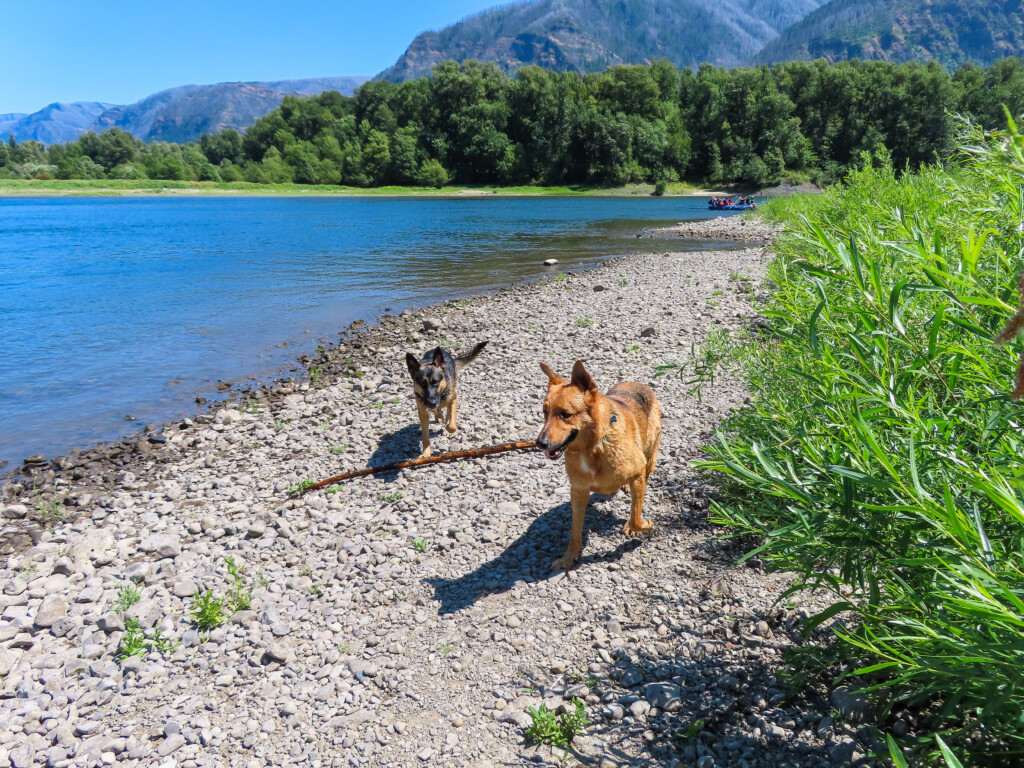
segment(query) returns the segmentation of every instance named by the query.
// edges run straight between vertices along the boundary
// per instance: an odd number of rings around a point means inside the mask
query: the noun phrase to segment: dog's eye
[[[566,411],[562,411],[560,415],[560,416],[563,420],[567,420],[571,418],[573,414],[570,413]]]

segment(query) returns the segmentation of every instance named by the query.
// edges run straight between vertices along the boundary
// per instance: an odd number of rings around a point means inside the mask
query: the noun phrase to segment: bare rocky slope
[[[705,0],[539,0],[506,4],[469,17],[439,31],[427,31],[416,37],[397,62],[378,76],[396,82],[428,75],[434,66],[447,59],[493,62],[509,72],[529,63],[559,70],[595,72],[617,64],[644,64],[664,57],[681,67],[696,67],[704,61],[726,67],[741,64],[786,28],[822,4],[823,0],[722,0],[716,3]]]
[[[838,691],[830,704],[848,719],[834,719],[824,698],[790,699],[779,677],[781,651],[800,641],[799,626],[808,609],[799,599],[778,601],[788,579],[736,562],[739,552],[704,520],[713,490],[691,465],[724,413],[744,402],[743,382],[722,378],[698,402],[677,375],[655,376],[656,365],[682,359],[713,330],[740,332],[757,316],[767,250],[757,241],[729,250],[676,253],[667,237],[664,253],[625,257],[599,268],[384,320],[313,359],[317,381],[288,381],[138,438],[29,468],[33,480],[4,484],[0,504],[0,765],[29,766],[494,766],[542,764],[768,767],[853,765],[873,742],[857,699]],[[569,493],[563,467],[534,453],[512,454],[361,480],[291,499],[288,487],[347,469],[416,455],[418,428],[403,356],[439,343],[459,348],[486,338],[489,348],[462,376],[458,433],[435,439],[436,451],[536,436],[545,381],[539,361],[565,373],[581,357],[604,389],[625,378],[651,383],[663,405],[665,435],[645,509],[655,528],[640,539],[625,540],[620,531],[629,505],[623,494],[591,504],[582,560],[570,573],[548,571],[569,536]],[[524,738],[529,708],[545,702],[554,711],[575,699],[584,702],[590,721],[567,756]],[[763,224],[731,219],[686,226],[687,236],[763,238],[772,234]],[[224,605],[224,625],[202,631],[192,617],[199,594],[220,599],[248,591],[250,606]],[[151,648],[118,661],[132,619],[144,630]],[[228,558],[241,569],[238,584],[228,572]]]

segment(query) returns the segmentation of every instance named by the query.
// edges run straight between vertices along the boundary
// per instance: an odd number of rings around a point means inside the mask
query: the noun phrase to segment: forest
[[[686,181],[763,188],[785,181],[830,183],[884,150],[898,169],[914,169],[950,154],[962,115],[991,130],[1005,125],[1003,104],[1015,115],[1024,111],[1024,63],[1008,57],[986,69],[967,64],[951,74],[935,62],[895,64],[880,61],[798,62],[730,70],[709,65],[681,71],[664,59],[649,65],[619,66],[589,75],[525,66],[511,77],[492,64],[443,62],[427,77],[402,83],[368,81],[349,98],[332,91],[310,98],[286,97],[279,108],[258,120],[244,134],[228,129],[187,144],[144,143],[120,129],[84,134],[75,142],[47,147],[37,142],[0,142],[0,178],[41,179],[117,179],[316,184],[355,186],[534,185],[622,186],[629,183]]]

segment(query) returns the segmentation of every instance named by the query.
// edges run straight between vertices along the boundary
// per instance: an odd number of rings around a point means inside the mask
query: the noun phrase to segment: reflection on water
[[[131,429],[126,413],[146,424],[194,412],[194,395],[216,393],[216,382],[271,374],[356,320],[480,291],[545,274],[541,261],[557,257],[560,270],[580,269],[613,255],[642,250],[665,250],[665,241],[635,237],[642,227],[711,216],[702,200],[662,198],[351,198],[115,199],[3,199],[0,209],[0,460],[17,460],[30,453],[58,454],[87,443],[118,437]]]

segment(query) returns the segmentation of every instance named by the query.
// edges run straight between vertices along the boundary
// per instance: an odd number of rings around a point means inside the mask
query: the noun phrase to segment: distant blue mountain
[[[181,86],[154,94],[132,105],[120,106],[94,102],[56,103],[30,115],[0,115],[0,138],[5,139],[12,133],[17,141],[34,140],[48,144],[70,142],[89,129],[98,132],[117,126],[144,141],[188,142],[198,139],[202,133],[209,133],[229,128],[243,130],[279,105],[286,94],[314,95],[327,90],[337,90],[348,95],[369,78],[360,75],[280,81]]]
[[[0,135],[6,136],[9,128],[23,118],[27,116],[26,113],[8,113],[4,114],[0,114]]]
[[[5,139],[8,134],[13,134],[17,141],[35,140],[47,144],[71,142],[91,126],[99,116],[113,105],[97,102],[75,102],[73,103],[53,103],[34,113],[27,115],[0,129]]]

